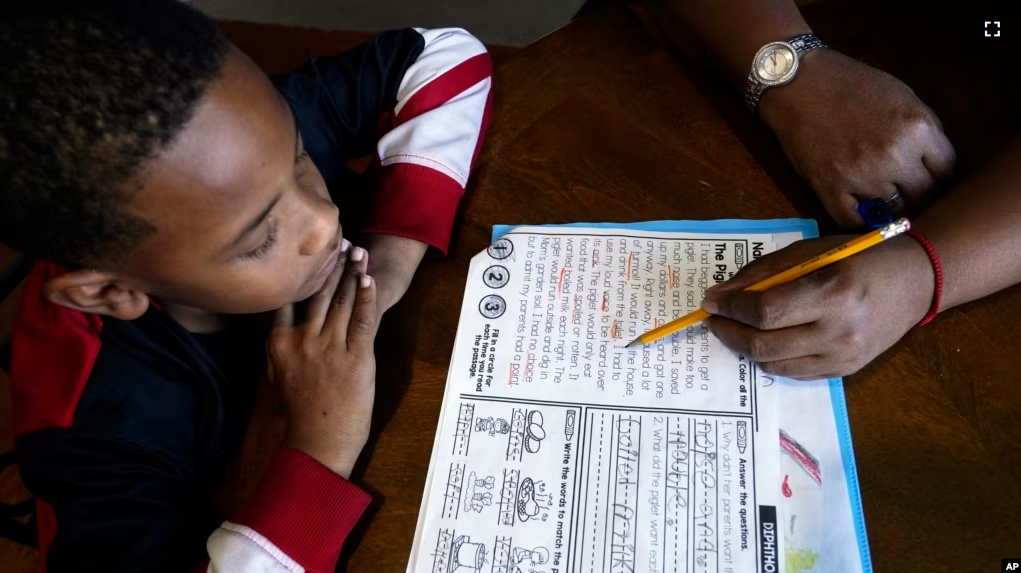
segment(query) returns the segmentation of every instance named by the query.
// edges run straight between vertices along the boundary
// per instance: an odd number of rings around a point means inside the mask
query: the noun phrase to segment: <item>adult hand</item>
[[[375,385],[374,339],[377,331],[376,287],[373,280],[365,273],[369,254],[364,249],[355,248],[340,257],[334,270],[321,290],[309,299],[303,322],[296,322],[293,304],[278,310],[269,340],[269,350],[274,384],[281,387],[288,414],[289,427],[285,445],[302,451],[343,477],[348,477],[367,439],[370,427]]]
[[[760,102],[760,116],[777,136],[788,158],[800,175],[816,192],[835,221],[844,228],[858,228],[863,223],[855,208],[859,201],[874,198],[890,199],[899,191],[903,200],[893,210],[899,216],[924,203],[925,197],[934,190],[936,181],[949,174],[955,161],[954,149],[944,134],[940,120],[904,83],[890,75],[830,49],[809,52],[800,63],[797,77],[789,85],[765,91]]]
[[[791,282],[760,292],[743,291],[746,287],[794,266],[847,241],[849,237],[828,237],[814,240],[802,241],[750,263],[731,279],[708,290],[701,308],[715,315],[709,321],[710,329],[725,345],[757,362],[766,373],[806,380],[840,377],[854,373],[891,346],[927,314],[934,294],[934,273],[925,250],[910,237],[898,237]]]

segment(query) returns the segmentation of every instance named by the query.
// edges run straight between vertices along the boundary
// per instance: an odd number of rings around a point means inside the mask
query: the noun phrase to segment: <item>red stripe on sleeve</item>
[[[40,556],[40,569],[41,573],[46,573],[47,569],[46,564],[46,557],[48,550],[54,539],[57,527],[56,517],[52,506],[43,500],[36,498],[36,517]]]
[[[368,494],[302,452],[287,448],[280,448],[275,454],[270,466],[249,502],[231,521],[251,527],[310,572],[333,572],[344,541],[372,500]]]
[[[461,93],[492,75],[492,63],[488,53],[482,53],[466,60],[430,82],[413,94],[397,115],[395,125],[399,125],[435,108],[439,107]]]
[[[450,177],[434,169],[413,163],[397,163],[381,168],[381,180],[377,190],[376,205],[365,229],[366,233],[395,235],[416,240],[437,248],[446,255],[458,206],[463,193],[460,184]]]
[[[487,95],[487,100],[485,106],[475,150],[474,150],[470,167],[474,168],[475,163],[483,144],[486,132],[487,132],[491,116],[493,100],[493,91],[491,87]]]
[[[47,280],[66,272],[61,266],[38,260],[26,279],[12,340],[11,370],[10,374],[14,433],[20,435],[30,431],[71,425],[75,409],[93,368],[101,346],[102,321],[99,316],[80,312],[45,300],[44,286]]]

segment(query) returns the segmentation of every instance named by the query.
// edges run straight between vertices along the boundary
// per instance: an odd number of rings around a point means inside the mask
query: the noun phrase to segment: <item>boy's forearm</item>
[[[365,233],[411,238],[436,248],[446,254],[459,205],[486,132],[492,105],[492,63],[484,45],[464,30],[455,28],[419,30],[423,43],[421,52],[406,71],[390,118],[386,123],[392,127],[378,139],[377,152],[380,168],[377,180],[375,205],[362,228]],[[412,274],[418,261],[414,259]]]
[[[958,186],[914,221],[913,227],[928,238],[940,257],[944,275],[944,288],[941,308],[948,308],[974,300],[1021,282],[1021,225],[1021,136],[1018,136],[985,168]]]
[[[378,312],[381,314],[393,306],[402,298],[410,284],[428,248],[426,244],[415,240],[392,235],[370,234],[365,237],[365,247],[369,253],[369,263],[368,274],[375,279],[377,286]]]
[[[667,38],[674,47],[696,62],[714,67],[739,91],[744,88],[752,60],[758,49],[768,42],[786,40],[794,36],[812,31],[801,15],[793,0],[662,0],[666,16]]]

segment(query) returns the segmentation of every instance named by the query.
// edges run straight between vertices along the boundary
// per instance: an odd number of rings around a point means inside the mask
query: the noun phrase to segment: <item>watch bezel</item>
[[[768,43],[760,48],[753,58],[752,69],[752,73],[757,80],[766,87],[773,87],[783,85],[791,81],[797,72],[800,58],[798,52],[793,45],[785,41],[777,41]],[[759,73],[759,60],[766,51],[775,47],[783,47],[789,50],[793,56],[793,64],[790,70],[778,79],[774,80],[765,79]]]

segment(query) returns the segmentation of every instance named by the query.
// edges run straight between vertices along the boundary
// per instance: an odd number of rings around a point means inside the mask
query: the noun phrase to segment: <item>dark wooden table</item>
[[[768,135],[740,110],[740,100],[669,54],[631,9],[615,5],[568,26],[512,56],[496,73],[494,119],[469,194],[451,259],[426,261],[405,301],[388,316],[378,340],[377,414],[373,436],[355,479],[373,492],[376,502],[345,550],[344,563],[349,571],[398,572],[405,569],[414,533],[470,258],[488,245],[492,224],[733,218],[826,217],[822,209],[793,173]],[[878,572],[997,571],[1001,557],[1021,554],[1021,320],[1021,290],[1014,289],[942,315],[933,325],[913,332],[862,372],[845,381],[873,562]],[[966,169],[980,164],[996,146],[978,136],[968,119],[990,112],[959,92],[940,95],[940,82],[920,81],[916,88],[943,118],[952,137],[974,138],[970,146],[955,140]],[[242,498],[261,467],[256,460],[266,455],[282,431],[271,400],[266,399],[257,416],[264,426],[250,438],[235,497]],[[834,44],[854,45],[841,30],[861,30],[839,12],[829,20]]]
[[[818,218],[823,231],[834,229],[819,205],[791,169],[769,134],[743,111],[739,97],[663,49],[655,26],[661,20],[646,10],[612,6],[570,25],[522,51],[496,50],[496,104],[493,123],[468,196],[452,258],[426,262],[405,300],[388,315],[377,343],[378,393],[374,433],[354,479],[374,493],[375,504],[347,544],[341,567],[353,572],[404,572],[412,543],[470,257],[487,246],[492,225],[586,221],[634,221],[668,218],[767,218],[800,216]],[[1021,290],[1013,289],[944,314],[932,325],[912,333],[864,371],[845,380],[869,537],[875,570],[908,573],[998,571],[1000,557],[1021,555]],[[1021,114],[1012,108],[1018,93],[1003,86],[1011,71],[982,68],[983,60],[949,42],[928,42],[904,33],[925,26],[895,18],[876,0],[814,2],[802,9],[817,33],[835,47],[902,78],[939,114],[958,151],[960,175],[976,170],[1021,124]],[[311,54],[326,54],[354,46],[366,36],[225,23],[224,30],[268,72],[287,71]],[[246,497],[283,432],[283,425],[271,392],[263,391],[252,430],[222,503],[228,509]],[[33,553],[6,543],[0,570],[34,571]],[[4,479],[4,499],[21,499],[20,484]]]

